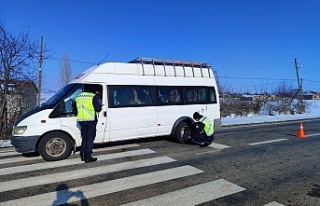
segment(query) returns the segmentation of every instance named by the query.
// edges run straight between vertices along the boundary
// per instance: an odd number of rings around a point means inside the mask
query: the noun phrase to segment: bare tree
[[[278,112],[281,113],[296,113],[296,112],[300,113],[301,111],[305,111],[306,107],[306,105],[302,104],[304,105],[302,109],[300,103],[295,101],[294,100],[297,95],[299,90],[294,90],[291,84],[288,84],[284,82],[280,84],[275,88],[274,92],[277,96],[278,100],[277,108],[276,109],[272,108],[274,110],[280,111]]]
[[[9,111],[8,106],[12,98],[12,90],[14,82],[13,80],[19,80],[20,85],[22,80],[22,82],[34,82],[36,79],[35,70],[33,66],[34,60],[36,60],[39,55],[37,51],[38,49],[37,44],[31,42],[28,34],[22,32],[17,35],[13,33],[9,33],[6,29],[3,23],[0,21],[0,88],[0,136],[7,136],[11,131],[12,125],[18,116],[12,115],[12,111]],[[17,93],[23,94],[23,91],[14,91]],[[15,87],[16,89],[21,87]]]
[[[283,82],[279,84],[274,88],[274,93],[280,98],[293,98],[294,96],[294,91],[292,85],[285,82]]]
[[[60,82],[61,86],[63,86],[70,82],[72,74],[71,69],[71,68],[68,56],[69,55],[65,54],[64,53],[62,61],[60,65]]]

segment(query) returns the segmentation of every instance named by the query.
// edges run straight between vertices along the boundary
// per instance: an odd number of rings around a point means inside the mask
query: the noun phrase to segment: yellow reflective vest
[[[209,119],[210,118],[205,117],[201,117],[199,120],[199,122],[201,122],[205,125],[204,128],[204,132],[205,132],[207,136],[209,136],[213,135],[214,131],[214,129]]]
[[[96,95],[93,93],[87,92],[83,92],[76,98],[77,112],[77,120],[80,121],[94,121],[95,119],[95,111],[93,103],[93,97]]]

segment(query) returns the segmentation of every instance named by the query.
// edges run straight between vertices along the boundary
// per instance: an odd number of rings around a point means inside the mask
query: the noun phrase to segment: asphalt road
[[[320,119],[302,121],[306,138],[300,138],[296,137],[301,122],[296,121],[280,123],[225,127],[216,132],[214,144],[209,147],[203,148],[193,145],[173,143],[165,137],[103,145],[94,149],[94,155],[98,157],[98,162],[87,164],[80,162],[78,154],[71,156],[66,160],[55,162],[47,162],[36,156],[23,156],[6,148],[0,150],[0,205],[56,205],[68,203],[70,205],[150,205],[211,205],[241,205],[264,206],[295,205],[299,206],[306,205],[316,206],[320,205],[320,164],[319,160],[320,150]]]

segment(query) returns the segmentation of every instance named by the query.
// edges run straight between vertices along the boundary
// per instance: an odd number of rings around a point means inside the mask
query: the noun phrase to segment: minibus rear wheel
[[[71,154],[72,150],[72,141],[65,133],[59,132],[53,132],[46,134],[42,139],[39,144],[39,152],[43,159],[47,161],[55,161],[65,159]]]
[[[175,131],[172,136],[174,140],[180,143],[184,143],[187,139],[188,140],[191,134],[191,130],[190,126],[185,122],[183,121],[179,123],[178,124]]]

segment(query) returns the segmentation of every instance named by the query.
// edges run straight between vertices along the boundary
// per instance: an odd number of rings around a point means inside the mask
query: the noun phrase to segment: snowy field
[[[260,123],[275,122],[293,120],[306,119],[315,118],[319,118],[320,116],[320,100],[306,100],[305,102],[309,105],[305,114],[285,115],[277,115],[273,116],[265,115],[249,115],[246,117],[233,117],[235,116],[230,117],[222,118],[222,125],[225,126],[237,125],[246,124]]]
[[[320,100],[313,100],[315,101],[310,100],[305,102],[309,105],[309,106],[305,114],[285,115],[277,115],[273,116],[265,115],[249,115],[246,117],[237,117],[233,116],[222,118],[222,126],[242,125],[245,124],[261,123],[274,122],[286,121],[291,120],[298,120],[302,119],[319,118],[320,116]],[[10,141],[4,141],[0,140],[0,147],[10,147]]]

